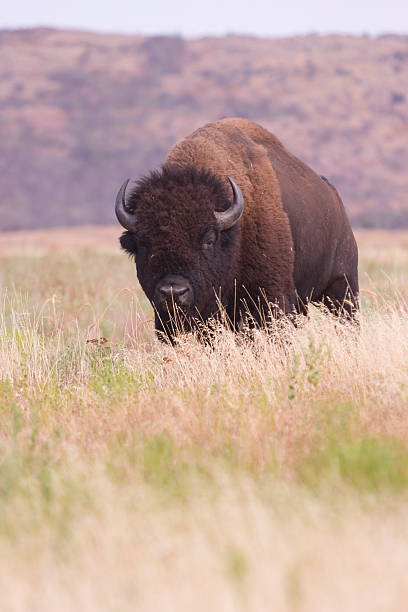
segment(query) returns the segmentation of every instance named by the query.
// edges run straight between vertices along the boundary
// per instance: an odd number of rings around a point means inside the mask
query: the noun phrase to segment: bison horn
[[[130,179],[127,179],[123,184],[120,189],[117,195],[115,205],[115,210],[117,218],[120,224],[127,230],[134,231],[135,229],[136,222],[134,214],[131,210],[128,205],[129,195],[126,191]]]
[[[228,175],[228,179],[231,185],[234,195],[232,204],[229,209],[223,212],[214,212],[217,221],[218,227],[221,231],[229,229],[237,223],[241,217],[243,213],[244,205],[244,199],[242,193],[240,189],[232,179]]]

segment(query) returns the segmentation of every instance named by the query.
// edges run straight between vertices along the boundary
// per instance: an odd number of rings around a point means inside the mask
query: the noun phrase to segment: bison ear
[[[215,212],[214,214],[217,221],[217,224],[220,231],[227,230],[236,224],[242,216],[244,208],[244,199],[241,190],[231,177],[227,176],[228,179],[231,185],[233,192],[233,201],[231,206],[225,212]]]
[[[136,221],[135,217],[134,212],[129,206],[130,189],[127,187],[131,179],[127,179],[123,184],[120,189],[117,195],[115,205],[115,212],[118,220],[121,225],[126,229],[130,231],[135,231],[136,227]]]
[[[137,248],[137,244],[136,239],[134,234],[126,230],[119,239],[122,249],[126,252],[132,257],[136,255]]]

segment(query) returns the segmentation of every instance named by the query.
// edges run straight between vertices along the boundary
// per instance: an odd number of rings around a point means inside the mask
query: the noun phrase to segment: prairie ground
[[[118,250],[116,228],[89,228],[0,235],[0,607],[2,612],[146,610],[371,611],[405,610],[407,605],[408,523],[408,233],[360,232],[361,329],[341,325],[317,308],[297,328],[285,327],[278,336],[259,332],[248,342],[220,328],[212,349],[187,336],[173,349],[154,340],[151,308],[139,289],[133,264]]]

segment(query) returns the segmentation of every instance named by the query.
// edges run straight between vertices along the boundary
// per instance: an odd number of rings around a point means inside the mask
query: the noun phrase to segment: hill
[[[359,37],[336,35],[269,39],[235,36],[189,40],[169,36],[152,37],[101,34],[41,28],[0,32],[0,230],[112,222],[114,196],[124,177],[137,176],[160,164],[171,144],[203,123],[228,116],[241,116],[257,121],[277,134],[288,148],[326,176],[339,188],[354,226],[395,228],[408,225],[408,36]]]

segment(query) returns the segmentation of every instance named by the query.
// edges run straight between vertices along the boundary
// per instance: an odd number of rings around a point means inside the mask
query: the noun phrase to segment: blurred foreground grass
[[[214,348],[205,347],[186,337],[175,350],[154,340],[151,309],[137,287],[134,267],[123,254],[97,248],[45,253],[0,253],[0,610],[280,610],[403,610],[408,597],[406,533],[408,529],[408,318],[408,251],[405,246],[365,234],[362,241],[360,274],[362,310],[360,332],[340,325],[317,310],[297,328],[286,328],[279,339],[260,332],[251,342],[240,342],[220,328]]]

